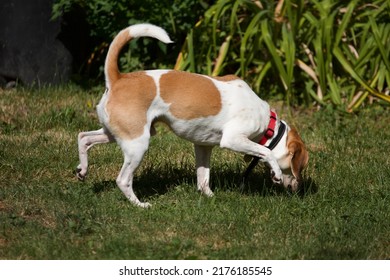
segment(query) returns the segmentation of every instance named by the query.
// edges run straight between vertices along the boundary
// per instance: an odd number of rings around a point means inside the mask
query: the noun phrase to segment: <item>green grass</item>
[[[390,115],[387,107],[376,107],[351,115],[325,109],[319,112],[297,109],[289,116],[284,108],[277,110],[290,124],[297,125],[310,151],[310,163],[305,175],[306,181],[303,193],[296,195],[290,195],[272,186],[264,169],[258,167],[246,186],[241,186],[241,174],[246,166],[241,155],[215,148],[212,161],[212,187],[216,193],[214,198],[207,198],[196,192],[193,149],[191,144],[176,137],[164,127],[159,127],[135,181],[135,190],[141,199],[153,203],[151,209],[141,209],[129,204],[114,183],[122,163],[122,154],[116,144],[95,147],[90,152],[90,172],[86,182],[78,182],[73,172],[78,163],[77,146],[77,132],[99,128],[94,108],[100,97],[100,93],[83,91],[71,87],[60,89],[31,90],[23,89],[0,92],[0,259],[390,259],[390,132],[389,127]]]

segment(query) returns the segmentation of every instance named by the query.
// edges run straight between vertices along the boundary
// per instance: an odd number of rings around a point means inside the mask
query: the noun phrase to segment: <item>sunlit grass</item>
[[[194,154],[192,144],[179,139],[163,126],[159,126],[135,180],[135,190],[141,199],[153,203],[151,209],[140,209],[130,204],[116,186],[115,180],[122,163],[121,151],[116,144],[94,147],[90,152],[90,171],[86,182],[78,182],[73,172],[78,162],[77,147],[77,132],[100,127],[93,109],[101,96],[96,92],[87,92],[71,87],[59,89],[32,90],[22,89],[0,92],[0,259],[388,259],[390,255],[390,160],[388,153],[390,134],[388,127],[390,116],[387,108],[375,107],[355,115],[345,115],[333,110],[314,112],[309,110],[293,109],[290,118],[279,108],[280,115],[298,127],[310,151],[310,163],[305,175],[305,191],[297,195],[291,195],[272,186],[265,169],[259,165],[246,186],[241,185],[241,175],[246,166],[241,155],[215,147],[212,160],[212,187],[216,196],[208,199],[196,191]]]

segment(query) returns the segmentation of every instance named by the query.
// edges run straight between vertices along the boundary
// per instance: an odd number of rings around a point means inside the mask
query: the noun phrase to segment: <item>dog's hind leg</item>
[[[128,140],[120,141],[120,145],[122,149],[124,156],[124,162],[121,170],[118,176],[116,181],[119,188],[130,201],[137,206],[145,208],[151,206],[149,203],[144,203],[139,201],[133,190],[133,183],[134,173],[140,164],[142,160],[144,155],[148,148],[150,135],[143,135],[136,139],[132,140]]]
[[[210,197],[213,196],[213,192],[211,190],[209,186],[210,170],[210,159],[213,146],[204,146],[196,145],[195,143],[196,170],[197,168],[197,186],[198,190],[202,192],[204,194]]]
[[[78,134],[78,144],[80,164],[78,166],[76,170],[78,179],[84,180],[87,174],[88,164],[88,156],[87,152],[93,145],[97,144],[108,143],[114,141],[113,137],[103,128],[95,131],[82,132]]]

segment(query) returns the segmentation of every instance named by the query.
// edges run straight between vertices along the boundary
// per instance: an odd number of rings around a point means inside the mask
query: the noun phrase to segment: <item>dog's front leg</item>
[[[282,184],[283,182],[282,172],[277,162],[275,157],[274,157],[269,149],[263,146],[253,142],[247,138],[243,135],[239,135],[232,133],[224,133],[220,145],[221,147],[230,149],[234,151],[246,154],[257,157],[263,162],[264,162],[270,167],[271,171],[271,178],[275,184]]]
[[[213,192],[211,190],[209,186],[210,170],[210,159],[212,151],[213,146],[204,146],[196,145],[195,143],[196,171],[197,169],[197,186],[198,190],[202,192],[204,194],[210,197],[213,196]]]
[[[92,146],[96,144],[107,143],[113,141],[112,137],[102,128],[98,130],[94,131],[83,132],[79,133],[78,138],[79,157],[80,163],[76,169],[78,180],[84,180],[87,174],[88,164],[88,156],[87,152]]]

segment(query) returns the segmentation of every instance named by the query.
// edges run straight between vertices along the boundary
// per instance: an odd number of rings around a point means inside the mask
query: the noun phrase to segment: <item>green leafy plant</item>
[[[390,46],[390,2],[385,0],[379,0],[368,3],[364,1],[336,1],[332,0],[318,1],[290,0],[268,1],[232,0],[220,0],[208,9],[203,20],[197,23],[188,36],[175,68],[215,75],[234,72],[250,82],[257,92],[281,93],[288,103],[295,102],[317,103],[322,105],[331,104],[349,111],[353,111],[374,98],[390,102],[389,90],[390,82],[390,49],[385,46]]]
[[[79,13],[85,16],[85,20],[89,27],[91,39],[95,42],[95,46],[91,51],[89,57],[86,62],[88,65],[98,60],[98,67],[102,67],[107,49],[114,36],[122,29],[130,25],[143,22],[153,23],[166,29],[172,38],[176,43],[168,46],[151,41],[147,39],[141,39],[125,48],[123,55],[120,60],[120,65],[124,71],[131,71],[148,68],[166,67],[173,66],[181,47],[181,42],[185,40],[186,35],[202,14],[209,5],[207,0],[202,1],[188,0],[176,0],[172,1],[166,0],[157,1],[151,0],[119,0],[115,1],[99,0],[83,1],[85,0],[55,0],[53,7],[53,18],[57,18],[71,13],[76,10],[82,11]]]

